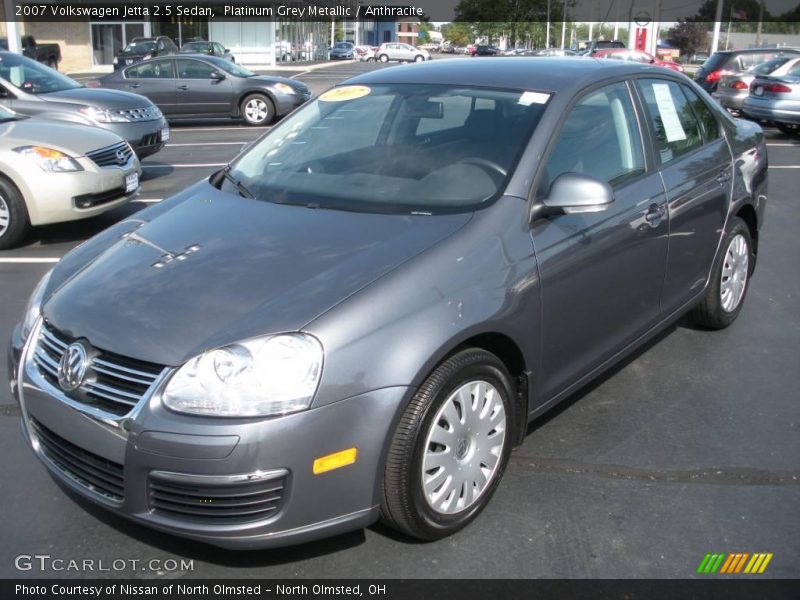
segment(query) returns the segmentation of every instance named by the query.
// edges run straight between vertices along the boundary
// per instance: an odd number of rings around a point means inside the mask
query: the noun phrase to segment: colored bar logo
[[[696,573],[701,574],[762,574],[773,557],[773,553],[713,553],[715,554],[707,553],[697,568]]]

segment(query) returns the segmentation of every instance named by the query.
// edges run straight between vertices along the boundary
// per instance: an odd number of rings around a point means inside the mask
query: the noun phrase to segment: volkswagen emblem
[[[65,391],[72,391],[78,388],[82,383],[86,374],[88,363],[86,351],[82,345],[78,343],[72,343],[64,352],[59,363],[58,372],[58,381],[61,388]]]
[[[118,164],[122,165],[123,164],[127,161],[127,157],[124,149],[122,148],[121,148],[116,151],[116,157]]]

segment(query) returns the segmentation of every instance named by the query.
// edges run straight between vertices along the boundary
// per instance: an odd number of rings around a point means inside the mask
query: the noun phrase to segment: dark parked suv
[[[138,37],[133,39],[113,60],[113,66],[115,70],[152,57],[174,54],[178,53],[179,49],[171,39],[165,36],[160,36],[156,37]]]
[[[800,50],[791,48],[758,48],[756,49],[720,51],[710,56],[697,71],[694,76],[694,80],[709,93],[716,91],[721,76],[725,74],[744,72],[751,67],[785,54],[800,54]]]

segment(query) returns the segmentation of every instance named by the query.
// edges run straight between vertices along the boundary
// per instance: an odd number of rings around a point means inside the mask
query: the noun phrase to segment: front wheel
[[[385,63],[389,61],[389,59],[388,55],[384,54],[383,54],[379,56],[379,61],[383,63]]]
[[[425,60],[423,56],[421,55],[417,55],[414,59],[415,62],[421,62]]]
[[[474,520],[488,503],[501,479],[510,454],[511,402],[513,387],[507,369],[496,356],[481,349],[471,348],[460,352],[441,363],[425,381],[411,400],[394,432],[384,472],[381,517],[390,526],[410,536],[424,540],[438,539],[455,533]]]
[[[19,191],[8,181],[0,179],[0,250],[8,249],[17,245],[26,235],[30,228],[29,218],[25,204]]]
[[[714,269],[711,281],[703,299],[692,311],[691,316],[697,324],[713,329],[722,329],[730,325],[737,317],[743,305],[755,259],[750,230],[742,218],[735,217],[732,228],[723,240],[722,249],[723,254]]]
[[[248,125],[254,126],[267,125],[273,120],[275,113],[271,100],[262,94],[250,94],[242,100],[240,108],[242,117]]]
[[[798,135],[800,132],[800,125],[791,123],[775,123],[776,127],[785,134],[790,135]]]

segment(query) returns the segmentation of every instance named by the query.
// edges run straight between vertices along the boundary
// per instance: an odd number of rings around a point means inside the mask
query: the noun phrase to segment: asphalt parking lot
[[[692,577],[706,552],[767,552],[775,554],[763,577],[800,577],[800,417],[800,201],[800,141],[769,127],[770,193],[757,267],[742,314],[731,328],[718,332],[703,331],[679,322],[615,370],[533,424],[523,445],[514,452],[504,480],[489,507],[476,522],[454,537],[430,544],[414,543],[381,526],[314,543],[269,551],[234,553],[170,537],[114,517],[71,496],[56,485],[23,442],[18,412],[5,383],[0,384],[0,450],[2,525],[0,529],[0,577],[81,576],[81,572],[14,569],[17,555],[49,554],[52,558],[110,560],[193,559],[193,569],[102,572],[101,577],[296,577],[379,578]],[[145,161],[141,196],[135,202],[89,221],[38,228],[23,247],[0,253],[0,340],[7,341],[37,280],[66,252],[105,227],[188,186],[222,166],[265,131],[223,121],[173,124],[169,146]],[[315,94],[355,72],[384,66],[348,63],[307,73],[289,73],[308,83]],[[0,382],[8,381],[4,360],[0,362]]]

